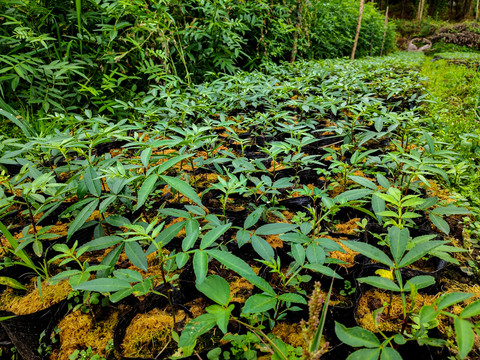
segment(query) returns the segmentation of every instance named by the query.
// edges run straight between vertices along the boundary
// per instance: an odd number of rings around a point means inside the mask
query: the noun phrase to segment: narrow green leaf
[[[306,252],[304,247],[300,244],[293,244],[292,243],[291,248],[292,255],[295,260],[300,266],[304,265],[306,256]]]
[[[410,250],[407,253],[400,262],[399,266],[400,268],[405,267],[411,264],[427,254],[430,251],[446,243],[446,241],[433,240],[433,241],[424,242],[419,244],[415,246]]]
[[[458,347],[460,359],[464,359],[472,349],[474,342],[474,333],[472,328],[472,324],[468,321],[455,316],[454,321],[455,336]]]
[[[200,283],[203,282],[206,277],[208,269],[208,255],[204,252],[200,250],[195,250],[193,258],[193,267],[196,278],[196,283]]]
[[[367,276],[369,277],[364,277],[356,279],[360,282],[368,284],[381,289],[392,291],[399,291],[401,290],[399,286],[391,280],[380,276]]]
[[[99,270],[96,275],[97,275],[97,278],[103,278],[108,276],[111,272],[120,257],[121,254],[124,248],[124,243],[121,243],[121,244],[107,254],[102,261],[100,265],[104,265],[108,267],[108,269],[103,270]]]
[[[420,275],[414,277],[407,281],[407,282],[404,287],[405,292],[410,292],[411,290],[411,285],[415,286],[417,290],[422,289],[424,288],[435,284],[435,278],[429,275]]]
[[[392,261],[384,252],[377,248],[369,244],[360,242],[350,241],[341,241],[344,245],[351,249],[351,250],[356,251],[372,259],[377,261],[390,267],[395,267]]]
[[[89,165],[85,170],[84,176],[86,185],[88,189],[89,192],[93,195],[99,197],[101,194],[101,183],[95,170],[93,166]]]
[[[256,235],[268,235],[283,234],[293,230],[297,228],[298,226],[299,225],[284,223],[273,223],[271,224],[267,224],[262,226],[258,228],[255,232]]]
[[[175,223],[167,227],[156,237],[154,242],[157,244],[161,244],[163,246],[167,245],[175,236],[177,236],[180,231],[185,225],[185,221],[180,221],[182,222]],[[148,255],[156,251],[157,249],[154,243],[152,243],[147,250],[146,254]]]
[[[135,208],[135,211],[141,208],[145,202],[152,192],[158,179],[158,175],[155,173],[147,177],[143,183],[142,184],[138,192],[137,199],[137,204]]]
[[[219,227],[216,227],[205,234],[201,241],[200,248],[204,249],[208,247],[221,236],[230,228],[232,224],[228,223],[224,225]]]
[[[262,294],[256,294],[249,297],[246,301],[242,310],[243,314],[255,314],[262,313],[274,308],[278,300],[273,296]]]
[[[187,251],[191,249],[194,245],[198,238],[200,233],[200,227],[199,222],[195,219],[187,219],[185,225],[185,229],[186,233],[185,237],[182,242],[182,249],[183,251]]]
[[[377,185],[374,183],[372,181],[360,176],[356,176],[350,175],[349,178],[360,185],[375,191],[377,190]]]
[[[288,302],[293,303],[307,304],[307,302],[303,296],[299,294],[291,293],[283,293],[285,294],[281,294],[278,298],[279,300]]]
[[[75,290],[83,290],[99,292],[103,293],[110,292],[114,292],[122,289],[126,289],[130,288],[129,282],[112,278],[102,278],[100,279],[96,279],[89,281],[83,283],[75,287]]]
[[[112,236],[106,236],[98,238],[86,243],[78,249],[80,250],[81,249],[88,248],[87,251],[94,251],[104,249],[117,244],[121,242],[123,239],[119,236],[114,235]]]
[[[376,176],[378,184],[384,188],[385,189],[386,189],[390,188],[391,184],[390,183],[385,176],[379,173],[378,172]]]
[[[226,308],[223,307],[218,305],[212,305],[206,308],[206,311],[211,314],[215,315],[217,325],[219,328],[224,334],[227,333],[227,329],[230,318],[231,313],[234,308],[234,304],[232,304]]]
[[[275,254],[273,249],[271,246],[267,241],[260,237],[254,234],[251,238],[251,242],[254,249],[261,258],[267,261],[271,261],[275,258]]]
[[[429,218],[433,224],[434,225],[440,230],[444,233],[448,235],[450,231],[450,228],[447,222],[441,217],[432,213],[430,213],[429,216]]]
[[[228,268],[234,271],[251,283],[272,296],[276,295],[274,291],[267,281],[255,274],[251,267],[244,261],[236,256],[228,252],[217,250],[206,250],[205,252],[211,256],[216,259]]]
[[[248,229],[256,224],[260,218],[264,210],[264,208],[263,207],[259,207],[254,211],[250,213],[247,217],[244,222],[244,229]]]
[[[200,199],[195,191],[189,184],[182,180],[178,178],[164,175],[161,175],[161,178],[170,186],[183,195],[191,200],[196,204],[201,207],[203,207],[203,205]]]
[[[84,207],[80,212],[75,218],[73,222],[71,223],[67,233],[67,240],[69,240],[73,234],[83,226],[87,220],[98,206],[100,200],[98,199],[92,199],[92,201],[84,206]]]
[[[142,151],[140,157],[142,164],[145,167],[143,168],[147,168],[149,164],[149,162],[152,152],[152,148],[150,147],[143,150]]]
[[[480,313],[480,299],[479,299],[465,307],[460,314],[460,317],[463,318],[468,318],[479,315]]]
[[[14,279],[9,277],[4,276],[0,276],[0,284],[3,285],[4,285],[13,289],[23,290],[27,290],[27,288],[21,284],[21,283]]]
[[[203,314],[194,319],[190,320],[185,327],[181,334],[178,345],[180,347],[189,347],[194,345],[198,337],[207,332],[211,329],[216,325],[216,319],[215,314],[208,314]]]
[[[135,241],[126,241],[125,244],[125,253],[132,264],[141,269],[145,271],[147,271],[148,267],[147,258],[145,253],[140,245]]]
[[[155,170],[157,174],[162,174],[175,165],[179,162],[183,160],[192,156],[193,155],[180,155],[182,156],[177,156],[167,160],[167,161],[164,162],[157,168]]]
[[[377,348],[381,346],[380,342],[376,336],[372,332],[357,326],[351,328],[347,328],[342,324],[335,321],[335,332],[340,341],[350,346],[355,347],[360,347]],[[379,352],[377,356],[378,358]]]
[[[323,265],[325,261],[326,257],[325,251],[324,251],[322,247],[317,244],[313,243],[309,245],[308,246],[306,250],[306,256],[308,260],[311,264],[316,264]]]
[[[338,203],[342,204],[348,202],[362,199],[369,195],[373,192],[372,190],[364,189],[354,189],[352,190],[348,190],[336,196],[333,200],[336,203]]]
[[[455,304],[466,300],[472,297],[473,295],[472,293],[454,292],[450,293],[444,294],[436,301],[437,303],[437,308],[438,310],[442,310]]]
[[[388,229],[388,236],[390,244],[390,249],[395,263],[399,263],[407,247],[410,238],[410,234],[408,228],[400,229],[394,226],[393,226]]]

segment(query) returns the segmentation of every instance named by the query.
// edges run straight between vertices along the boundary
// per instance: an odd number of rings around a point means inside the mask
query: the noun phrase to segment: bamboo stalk
[[[363,13],[364,4],[364,0],[360,0],[359,16],[357,25],[355,37],[353,47],[351,56],[351,60],[353,60],[355,58],[355,54],[358,42],[361,25]]]

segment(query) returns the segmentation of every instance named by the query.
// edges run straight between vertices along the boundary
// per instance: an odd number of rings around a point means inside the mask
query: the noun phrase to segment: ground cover
[[[46,136],[36,136],[22,119],[2,111],[24,133],[21,138],[2,141],[1,215],[2,245],[2,311],[5,343],[13,342],[22,358],[117,358],[300,359],[407,358],[425,356],[429,358],[475,358],[479,350],[475,343],[480,301],[479,283],[464,270],[471,268],[471,254],[464,245],[477,237],[471,232],[472,202],[452,192],[458,182],[453,171],[461,158],[459,152],[445,145],[446,137],[437,138],[419,70],[425,60],[422,54],[399,54],[387,57],[358,60],[324,60],[265,67],[264,71],[222,76],[213,81],[179,90],[167,87],[152,87],[140,103],[118,102],[113,108],[135,114],[136,121],[112,121],[87,110],[72,121],[65,114],[65,126]],[[30,332],[31,324],[41,317],[51,320]],[[19,302],[28,303],[32,313],[19,312]]]

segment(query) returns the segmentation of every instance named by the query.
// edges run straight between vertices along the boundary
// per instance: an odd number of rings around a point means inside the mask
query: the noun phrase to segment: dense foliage
[[[313,359],[325,354],[337,359],[364,357],[400,359],[428,353],[443,359],[454,354],[461,359],[480,350],[473,345],[480,312],[475,246],[478,230],[471,222],[470,204],[445,190],[458,182],[457,167],[462,155],[434,136],[418,69],[424,60],[422,54],[400,54],[393,56],[352,61],[339,59],[266,66],[262,72],[240,72],[179,90],[157,86],[139,104],[119,101],[116,110],[135,113],[136,122],[120,121],[85,110],[82,114],[56,116],[62,126],[50,134],[39,136],[33,127],[2,109],[2,113],[23,131],[22,139],[3,139],[0,162],[3,168],[1,180],[2,282],[9,287],[1,293],[2,308],[15,312],[1,326],[21,319],[25,309],[66,300],[74,310],[58,323],[59,343],[42,349],[58,360],[82,356],[179,357],[199,354],[208,359],[256,359],[267,352],[275,359]],[[22,355],[36,346],[15,342]],[[35,280],[9,272],[20,267]],[[87,333],[104,334],[87,343]]]
[[[89,108],[93,113],[108,114],[117,118],[131,117],[132,113],[116,112],[117,100],[139,105],[146,95],[159,87],[172,88],[214,77],[214,73],[223,72],[232,74],[238,69],[252,69],[260,67],[267,61],[281,62],[302,58],[327,58],[350,55],[359,5],[353,2],[293,1],[236,1],[230,0],[198,1],[194,0],[174,1],[166,0],[144,1],[93,0],[87,1],[46,1],[8,0],[0,3],[0,15],[3,20],[0,32],[0,107],[22,117],[39,131],[46,131],[50,122],[44,117],[56,113],[78,112]],[[366,7],[357,55],[379,55],[383,34],[383,18],[370,3]],[[384,52],[393,49],[393,30],[389,27]]]

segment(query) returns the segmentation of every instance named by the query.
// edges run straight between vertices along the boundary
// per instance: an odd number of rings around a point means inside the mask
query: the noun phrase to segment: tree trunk
[[[297,0],[297,20],[296,31],[294,35],[294,39],[293,46],[290,59],[290,63],[292,63],[295,61],[297,53],[298,53],[298,40],[301,29],[302,21],[303,5],[303,1],[301,0]]]
[[[419,0],[419,4],[417,14],[417,19],[420,23],[421,22],[423,17],[424,1],[426,0]]]
[[[388,11],[389,7],[387,5],[385,15],[384,27],[384,30],[381,47],[380,54],[380,56],[382,56],[385,42],[387,29],[388,23]]]
[[[476,8],[475,19],[478,20],[479,18],[479,2],[480,0],[477,0],[476,4]]]
[[[353,60],[355,58],[355,54],[358,42],[362,19],[363,13],[364,4],[364,0],[360,0],[359,16],[356,31],[353,47],[351,56],[351,60]]]

